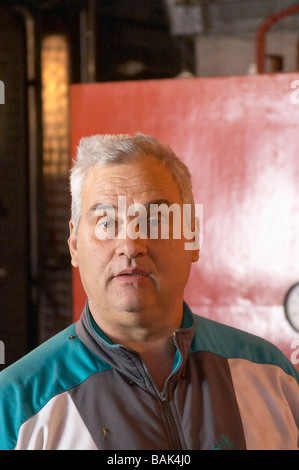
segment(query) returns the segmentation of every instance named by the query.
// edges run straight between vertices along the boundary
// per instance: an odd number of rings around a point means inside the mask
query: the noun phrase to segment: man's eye
[[[100,240],[112,239],[115,237],[116,225],[116,221],[113,219],[100,218],[97,222],[95,228],[95,236]]]
[[[148,222],[150,226],[159,226],[161,223],[161,219],[159,218],[152,218],[148,219]]]
[[[101,221],[101,220],[97,223],[98,227],[99,227],[104,230],[108,230],[114,228],[115,226],[115,221],[113,220],[105,221]]]

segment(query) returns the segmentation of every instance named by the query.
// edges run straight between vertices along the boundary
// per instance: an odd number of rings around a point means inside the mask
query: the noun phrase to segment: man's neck
[[[120,344],[138,353],[144,362],[158,388],[162,389],[165,381],[171,372],[176,349],[173,339],[173,332],[181,326],[182,315],[175,317],[171,317],[172,321],[165,322],[165,317],[161,312],[161,322],[158,324],[143,324],[138,322],[126,325],[118,323],[105,322],[100,315],[93,317],[100,328],[111,341],[116,344]]]
[[[173,362],[176,350],[176,349],[172,336],[167,341],[159,342],[155,343],[153,348],[145,348],[141,351],[139,353],[146,365],[146,366],[159,390],[163,388],[165,381],[170,374],[172,370]]]
[[[139,354],[145,364],[146,368],[149,372],[159,390],[163,388],[165,381],[172,371],[173,362],[176,351],[176,347],[172,336],[172,332],[170,332],[166,335],[159,334],[155,335],[147,335],[142,338],[140,336],[136,341],[136,337],[132,338],[127,336],[125,341],[120,343]]]

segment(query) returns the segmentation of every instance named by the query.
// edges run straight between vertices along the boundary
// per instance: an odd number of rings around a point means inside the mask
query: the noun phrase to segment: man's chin
[[[124,298],[120,296],[114,299],[113,303],[116,310],[125,314],[138,315],[146,314],[152,311],[155,304],[154,300],[148,296],[136,295],[138,296],[131,296]]]
[[[118,302],[116,308],[119,312],[121,312],[131,314],[143,314],[141,313],[147,310],[146,306],[143,302],[139,302],[133,301],[135,302]]]
[[[119,311],[136,314],[148,311],[152,306],[155,300],[152,290],[152,285],[151,288],[140,288],[139,284],[136,287],[133,283],[132,285],[127,284],[123,286],[117,286],[118,288],[109,293],[110,295],[111,302],[116,308]]]

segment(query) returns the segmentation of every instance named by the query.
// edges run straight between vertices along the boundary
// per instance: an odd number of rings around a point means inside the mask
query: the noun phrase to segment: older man
[[[81,140],[71,175],[72,205],[69,245],[73,267],[78,267],[88,301],[79,321],[0,374],[0,447],[4,449],[72,449],[181,450],[204,449],[298,449],[299,408],[298,374],[290,363],[274,346],[254,336],[194,315],[184,301],[184,291],[192,264],[199,259],[198,243],[187,246],[186,242],[197,238],[194,204],[189,171],[169,147],[149,136],[138,134],[134,136],[93,136]],[[191,220],[185,220],[186,208],[190,208]]]

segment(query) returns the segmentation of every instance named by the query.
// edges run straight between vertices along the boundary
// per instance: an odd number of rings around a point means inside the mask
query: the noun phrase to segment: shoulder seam
[[[293,365],[276,345],[261,337],[228,325],[223,324],[207,318],[194,315],[196,322],[196,332],[189,352],[192,354],[197,352],[204,351],[229,359],[243,359],[256,364],[270,364],[278,367],[288,375],[293,376],[299,383],[299,374],[296,370]],[[224,341],[224,331],[226,334],[226,338]]]

